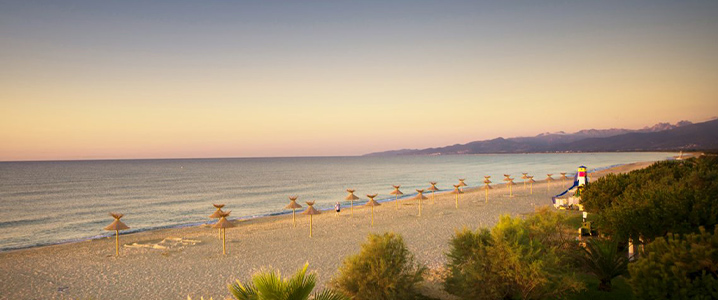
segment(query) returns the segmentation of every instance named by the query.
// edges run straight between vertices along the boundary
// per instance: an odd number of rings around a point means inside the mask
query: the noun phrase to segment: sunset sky
[[[659,122],[705,121],[718,115],[718,1],[412,1],[0,1],[0,161],[132,158],[306,156],[349,155],[403,148],[425,148],[499,137],[530,136],[549,131],[574,131],[591,128],[639,128]]]

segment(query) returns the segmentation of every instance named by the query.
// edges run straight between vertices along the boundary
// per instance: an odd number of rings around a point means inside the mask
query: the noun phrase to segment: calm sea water
[[[329,208],[346,196],[345,188],[354,188],[361,199],[370,193],[380,193],[379,198],[388,199],[392,184],[401,184],[406,197],[411,196],[415,189],[428,187],[428,181],[437,181],[440,189],[447,190],[461,178],[467,178],[466,182],[470,187],[479,185],[485,174],[500,179],[504,173],[520,176],[521,171],[535,174],[537,179],[544,179],[546,173],[574,172],[580,164],[595,169],[632,162],[667,159],[674,153],[591,153],[587,154],[511,154],[503,155],[289,158],[253,158],[38,162],[0,162],[0,251],[95,238],[108,235],[102,228],[113,221],[108,212],[125,213],[123,221],[135,231],[167,227],[200,224],[209,221],[206,217],[214,211],[211,203],[224,203],[234,218],[249,218],[284,213],[283,207],[288,203],[287,196],[298,195],[301,203],[308,200],[317,200],[317,208]]]

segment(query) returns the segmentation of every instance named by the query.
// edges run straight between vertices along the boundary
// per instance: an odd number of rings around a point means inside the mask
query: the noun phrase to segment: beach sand
[[[454,195],[446,193],[437,194],[433,205],[430,193],[424,194],[431,199],[423,201],[422,217],[418,217],[418,207],[415,200],[401,200],[398,211],[394,202],[385,202],[375,209],[375,226],[370,228],[370,209],[355,207],[352,217],[348,206],[343,208],[340,216],[335,216],[333,210],[314,216],[314,238],[309,238],[309,216],[297,214],[297,228],[292,227],[292,216],[269,217],[239,222],[237,227],[226,230],[228,253],[222,256],[222,244],[215,229],[205,226],[167,229],[120,235],[121,257],[114,257],[114,237],[75,243],[50,246],[0,253],[0,299],[186,299],[188,295],[197,300],[201,296],[222,299],[229,296],[227,285],[238,279],[245,281],[261,267],[277,269],[288,276],[308,262],[310,271],[318,272],[318,288],[323,288],[337,271],[346,256],[358,253],[368,233],[382,233],[391,231],[402,235],[410,251],[415,254],[417,260],[431,268],[422,289],[430,296],[452,299],[441,290],[441,276],[449,241],[455,230],[464,227],[472,229],[494,226],[501,214],[519,215],[532,212],[535,206],[551,205],[551,197],[572,184],[571,180],[552,182],[549,193],[543,180],[534,184],[531,196],[528,187],[524,189],[520,174],[513,174],[517,184],[513,189],[514,197],[510,198],[508,190],[502,183],[489,192],[489,201],[485,204],[484,191],[475,187],[466,189],[459,199],[459,209],[454,209]],[[646,167],[653,162],[643,162],[625,165],[591,174],[591,181],[610,172],[619,173]],[[454,182],[440,182],[437,187],[448,190]],[[385,198],[394,183],[388,182],[386,191],[366,191],[382,193]],[[207,216],[213,212],[212,205],[208,203]],[[538,179],[544,179],[546,174],[533,174]],[[496,183],[501,183],[502,178],[491,178]],[[472,186],[478,179],[468,181]],[[365,192],[357,195],[364,199]],[[236,211],[240,208],[226,207]]]

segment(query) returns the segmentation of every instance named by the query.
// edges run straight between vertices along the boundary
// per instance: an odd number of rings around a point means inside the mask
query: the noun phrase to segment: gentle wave
[[[212,203],[225,203],[235,219],[249,219],[284,215],[292,212],[281,209],[288,203],[287,196],[298,195],[301,202],[317,200],[316,209],[331,210],[336,201],[348,207],[350,202],[344,200],[346,187],[357,189],[355,205],[366,204],[365,194],[380,192],[377,202],[393,201],[391,184],[402,184],[402,200],[415,196],[414,189],[427,189],[429,181],[437,181],[442,192],[449,191],[458,178],[468,177],[467,184],[471,187],[482,186],[483,174],[500,178],[503,173],[529,172],[539,179],[547,173],[566,172],[572,174],[580,164],[601,169],[632,162],[667,159],[672,153],[589,153],[584,154],[528,154],[463,156],[359,157],[231,159],[151,160],[61,162],[24,162],[0,163],[0,174],[4,174],[0,189],[0,251],[4,251],[108,237],[112,234],[101,229],[112,221],[106,214],[111,211],[125,213],[123,220],[132,228],[129,232],[202,225],[214,222],[206,217],[213,212]]]

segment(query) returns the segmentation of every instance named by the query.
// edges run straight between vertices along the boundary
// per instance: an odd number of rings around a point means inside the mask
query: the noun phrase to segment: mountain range
[[[552,133],[544,133],[531,137],[499,138],[435,148],[394,150],[367,154],[367,156],[418,155],[447,155],[470,154],[507,153],[538,153],[561,152],[615,152],[638,151],[673,151],[714,150],[718,149],[718,118],[710,121],[699,123],[693,123],[689,121],[681,121],[675,124],[663,123],[637,130],[623,129],[593,129],[583,130],[573,133],[558,132]]]

